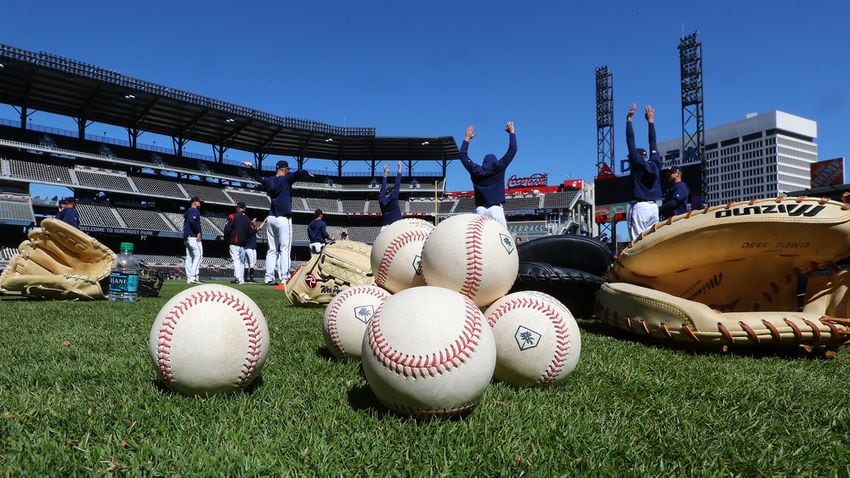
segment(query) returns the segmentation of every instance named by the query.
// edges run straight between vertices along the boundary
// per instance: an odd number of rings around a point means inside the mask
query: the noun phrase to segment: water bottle
[[[134,247],[133,243],[122,242],[120,245],[120,252],[112,268],[109,285],[109,302],[122,301],[133,302],[137,301],[138,281],[140,266],[133,254]]]

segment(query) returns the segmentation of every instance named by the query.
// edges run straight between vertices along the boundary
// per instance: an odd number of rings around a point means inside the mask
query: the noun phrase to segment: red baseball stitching
[[[246,327],[248,335],[248,347],[240,375],[234,383],[234,389],[243,386],[256,370],[260,360],[262,340],[261,332],[258,321],[248,306],[239,298],[223,291],[213,290],[205,290],[195,292],[178,303],[174,305],[163,321],[158,334],[157,359],[157,365],[165,382],[174,383],[174,374],[170,362],[171,343],[174,331],[178,321],[191,307],[206,302],[216,302],[225,304],[237,312]]]
[[[433,377],[448,372],[466,362],[476,350],[482,333],[483,320],[479,320],[481,312],[468,297],[464,297],[465,307],[465,316],[463,328],[460,336],[450,345],[444,349],[426,356],[405,354],[398,351],[388,344],[381,331],[381,321],[383,308],[378,309],[372,319],[367,330],[371,350],[380,363],[389,370],[406,377],[419,378]]]
[[[549,384],[558,379],[558,375],[566,364],[566,360],[570,353],[569,342],[570,334],[565,322],[559,313],[549,304],[539,299],[523,296],[509,300],[499,306],[488,318],[488,322],[491,328],[508,312],[521,308],[529,308],[544,314],[554,326],[556,333],[556,347],[553,357],[545,371],[537,381],[544,384]]]
[[[483,265],[482,236],[484,225],[487,221],[495,220],[487,216],[477,216],[468,226],[465,232],[466,258],[466,273],[463,285],[460,292],[469,297],[475,297],[479,290],[482,281]]]
[[[429,232],[415,229],[403,233],[392,240],[387,246],[379,263],[379,269],[375,277],[375,282],[380,286],[385,286],[390,267],[396,255],[403,247],[412,242],[417,241],[423,241],[428,238]]]
[[[327,326],[329,337],[336,350],[332,350],[336,356],[341,358],[346,356],[345,350],[339,336],[337,315],[342,306],[342,303],[348,298],[358,293],[365,293],[385,301],[389,298],[389,293],[376,287],[372,287],[357,289],[351,287],[337,295],[331,308],[328,313],[328,321]]]

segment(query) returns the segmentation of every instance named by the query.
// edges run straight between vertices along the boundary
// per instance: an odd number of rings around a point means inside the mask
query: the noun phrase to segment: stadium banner
[[[533,236],[544,236],[548,234],[548,230],[546,226],[546,222],[541,220],[542,221],[515,221],[507,223],[508,229],[513,236],[522,236],[526,237]]]
[[[810,164],[810,170],[811,188],[815,188],[836,185],[840,185],[844,183],[844,157],[839,157]]]
[[[160,236],[161,231],[142,230],[138,229],[109,227],[91,226],[80,226],[80,230],[89,233],[93,232],[96,233],[117,234],[126,235],[151,236]]]
[[[516,175],[512,175],[507,181],[507,189],[528,188],[533,188],[546,187],[548,182],[548,173],[535,173],[527,177],[517,177]]]

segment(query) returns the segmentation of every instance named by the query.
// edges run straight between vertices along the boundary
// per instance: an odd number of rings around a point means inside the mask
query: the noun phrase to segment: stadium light
[[[430,142],[428,141],[423,141],[421,144],[421,146],[426,146],[430,144]]]
[[[5,65],[2,63],[0,63],[0,69],[5,68]]]
[[[235,119],[231,118],[228,118],[224,121],[227,123],[231,123],[235,122]]]
[[[332,143],[333,141],[333,139],[332,138],[328,138],[324,141],[327,143]]]
[[[136,98],[135,95],[129,93],[124,96],[125,99],[132,100]]]

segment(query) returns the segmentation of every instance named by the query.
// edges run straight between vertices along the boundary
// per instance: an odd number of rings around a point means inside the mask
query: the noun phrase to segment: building
[[[818,161],[817,134],[817,122],[780,111],[773,111],[765,114],[748,114],[745,119],[708,129],[704,133],[708,197],[710,205],[757,198],[771,197],[810,187],[810,164]],[[681,137],[658,144],[659,151],[664,158],[665,166],[694,164],[696,160],[688,159],[682,160],[682,144]]]

